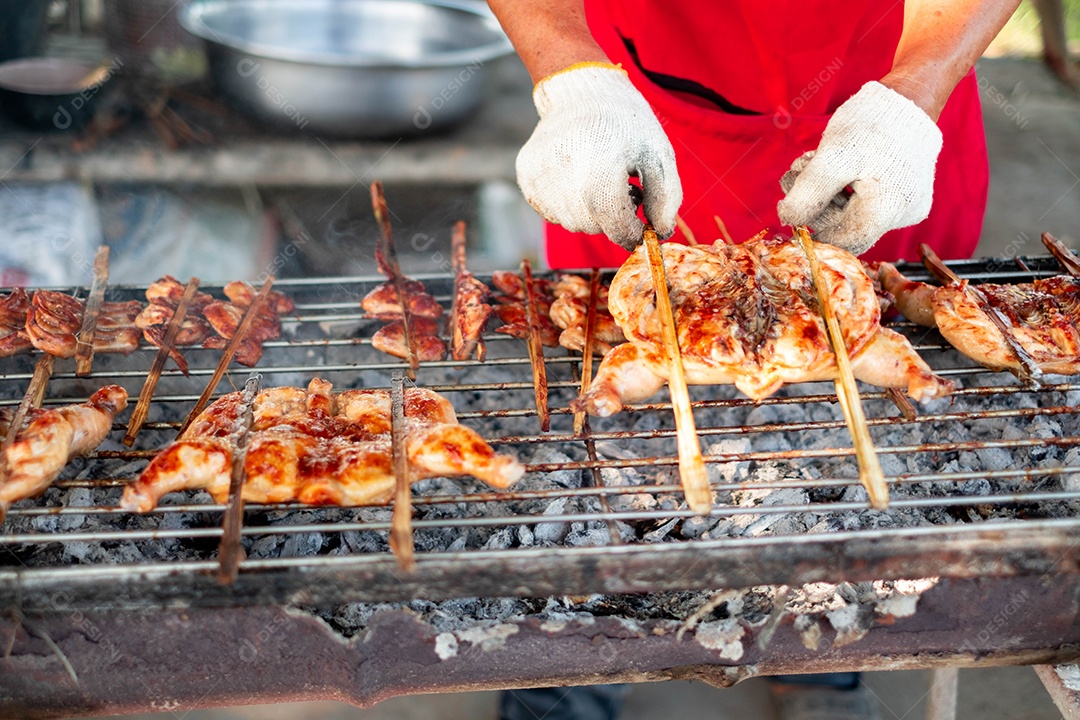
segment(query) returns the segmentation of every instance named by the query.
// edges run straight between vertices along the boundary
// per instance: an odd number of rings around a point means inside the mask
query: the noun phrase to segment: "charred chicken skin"
[[[986,303],[1004,319],[1014,342],[1020,345],[1039,369],[1047,373],[1072,375],[1080,373],[1080,278],[1069,276],[1054,276],[1027,283],[1010,285],[980,284],[978,288]],[[1020,362],[1001,329],[989,316],[986,307],[968,290],[966,282],[945,286],[936,286],[909,280],[890,264],[882,263],[880,273],[882,286],[894,296],[897,309],[912,322],[928,327],[936,327],[944,338],[964,355],[991,369],[1020,369]]]
[[[85,303],[70,295],[56,291],[38,290],[33,295],[26,317],[26,333],[36,348],[56,357],[65,358],[73,357],[77,350],[77,335],[81,327]],[[104,302],[101,306],[93,343],[95,352],[116,352],[127,354],[138,348],[140,332],[136,325],[136,319],[143,307],[138,301],[122,302]]]
[[[86,403],[50,409],[33,409],[27,413],[22,426],[5,455],[6,475],[0,476],[0,507],[4,512],[14,501],[35,497],[49,487],[69,461],[92,451],[108,436],[115,415],[124,410],[127,404],[127,392],[119,386],[112,385],[103,387],[94,393]],[[15,409],[0,410],[0,436],[5,436],[15,415]]]
[[[392,469],[391,402],[389,390],[348,390],[334,395],[331,384],[315,378],[306,389],[283,387],[262,391],[254,401],[252,426],[245,463],[244,501],[255,503],[298,502],[320,505],[360,505],[388,502],[396,484]],[[231,393],[209,406],[177,441],[158,454],[135,482],[126,487],[120,505],[127,510],[146,512],[153,508],[164,494],[185,489],[205,488],[219,503],[227,500],[237,419],[241,406],[241,393]],[[497,454],[475,431],[458,424],[452,407],[444,397],[419,387],[405,390],[406,449],[412,481],[433,477],[472,475],[496,487],[505,488],[521,477],[525,470],[515,459]]]
[[[7,295],[0,297],[0,357],[5,357],[29,351],[34,347],[26,330],[26,320],[31,304],[31,298],[23,289],[17,288]]]
[[[836,379],[837,369],[803,250],[788,238],[753,239],[741,245],[688,246],[664,244],[662,250],[687,382],[694,384],[733,384],[752,399],[761,399],[777,391],[785,383]],[[877,386],[905,388],[913,399],[926,400],[949,394],[953,384],[936,376],[901,335],[880,326],[880,310],[872,283],[856,257],[833,246],[817,243],[816,248],[833,307],[839,319],[856,378]],[[604,359],[589,390],[573,403],[574,408],[605,417],[619,411],[624,403],[644,400],[659,390],[667,381],[668,358],[662,343],[651,275],[643,246],[624,263],[611,284],[608,302],[611,313],[629,341],[611,351]]]

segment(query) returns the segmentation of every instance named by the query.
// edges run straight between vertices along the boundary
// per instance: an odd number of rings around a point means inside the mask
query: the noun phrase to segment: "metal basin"
[[[489,62],[513,51],[496,20],[481,5],[450,0],[206,0],[193,3],[179,15],[182,27],[206,41],[210,70],[219,90],[247,112],[275,124],[317,133],[359,137],[380,137],[408,135],[453,124],[467,117],[482,102]]]

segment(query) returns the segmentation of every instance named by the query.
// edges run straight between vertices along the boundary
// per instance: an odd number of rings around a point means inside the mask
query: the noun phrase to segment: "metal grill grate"
[[[970,363],[948,347],[937,334],[900,321],[891,326],[909,337],[934,369],[962,386],[951,399],[918,408],[918,418],[906,420],[879,389],[863,388],[868,419],[894,495],[889,512],[870,512],[859,485],[853,451],[830,382],[792,386],[761,403],[747,400],[730,387],[692,387],[695,414],[717,501],[710,519],[694,519],[681,500],[670,403],[640,403],[575,435],[568,404],[577,392],[581,356],[547,349],[552,431],[540,434],[525,343],[491,333],[487,363],[449,361],[422,364],[416,383],[448,395],[462,422],[480,431],[499,452],[516,453],[530,472],[516,490],[493,492],[477,481],[425,481],[413,490],[418,567],[411,573],[400,572],[385,545],[391,519],[388,508],[314,508],[280,505],[247,505],[241,534],[248,552],[234,587],[219,587],[212,577],[224,506],[178,494],[144,517],[115,508],[122,487],[173,437],[216,365],[217,351],[189,349],[190,378],[166,369],[135,449],[122,449],[123,423],[94,455],[70,466],[44,497],[11,508],[0,540],[0,601],[49,608],[62,591],[66,606],[105,607],[303,601],[388,600],[488,595],[539,595],[660,590],[902,577],[1004,575],[1077,569],[1080,515],[1080,383],[1062,377],[1035,390]],[[264,344],[263,386],[304,385],[313,375],[333,381],[336,387],[389,387],[390,372],[405,365],[372,349],[369,338],[378,324],[363,318],[357,300],[383,278],[284,279],[274,286],[297,300],[296,317],[283,319],[285,337]],[[80,402],[104,383],[122,384],[135,398],[157,349],[145,346],[129,357],[98,356],[91,379],[75,378],[73,361],[58,361],[45,404]],[[1010,262],[954,262],[957,273],[974,281],[1020,282],[1059,272],[1050,258],[1025,258]],[[0,405],[16,405],[32,374],[33,356],[0,359]],[[420,276],[445,307],[449,307],[450,277]],[[234,367],[219,391],[238,390],[249,371]],[[143,287],[114,287],[107,299],[142,298]],[[926,279],[918,266],[900,268],[914,279]]]

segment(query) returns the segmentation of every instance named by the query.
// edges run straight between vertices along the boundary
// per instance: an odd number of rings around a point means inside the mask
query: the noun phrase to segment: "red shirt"
[[[782,231],[775,207],[783,195],[778,179],[803,152],[816,148],[831,113],[868,81],[881,79],[890,69],[903,26],[903,5],[861,0],[729,0],[659,3],[646,0],[585,0],[591,33],[613,62],[620,63],[656,113],[674,147],[685,199],[679,213],[700,243],[710,243],[719,236],[715,217],[720,217],[736,243],[764,229]],[[970,257],[979,239],[986,202],[989,174],[978,89],[973,70],[958,84],[938,121],[944,140],[936,171],[933,209],[924,223],[888,233],[863,257],[869,260],[918,259],[917,244],[927,242],[943,259]],[[549,264],[558,268],[620,265],[628,254],[602,236],[573,233],[549,224],[547,238]]]

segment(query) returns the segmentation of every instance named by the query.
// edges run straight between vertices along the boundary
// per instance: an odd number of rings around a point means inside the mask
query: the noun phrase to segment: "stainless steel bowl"
[[[270,122],[316,133],[371,137],[399,136],[450,125],[467,117],[483,101],[490,62],[513,51],[495,18],[481,5],[463,0],[203,0],[191,4],[179,15],[182,27],[205,41],[211,74],[219,89],[243,109]]]

